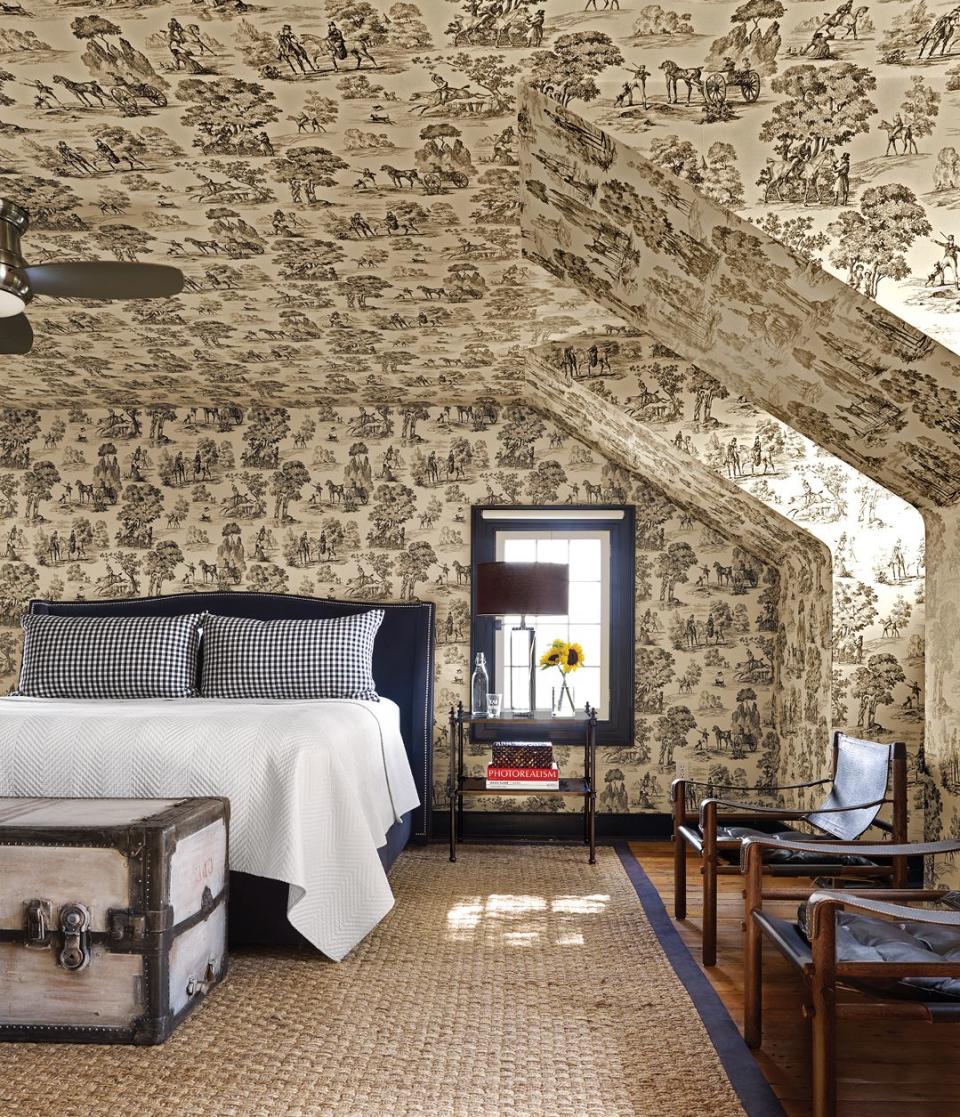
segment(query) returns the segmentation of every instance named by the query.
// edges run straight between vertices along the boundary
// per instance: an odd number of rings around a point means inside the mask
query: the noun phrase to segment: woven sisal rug
[[[348,959],[337,965],[304,954],[245,952],[234,957],[230,978],[163,1047],[147,1049],[17,1044],[0,1046],[0,1115],[53,1113],[68,1117],[446,1117],[742,1117],[744,1110],[691,998],[668,959],[615,849],[601,848],[593,868],[578,847],[467,846],[454,866],[440,846],[405,851],[391,874],[398,905]]]

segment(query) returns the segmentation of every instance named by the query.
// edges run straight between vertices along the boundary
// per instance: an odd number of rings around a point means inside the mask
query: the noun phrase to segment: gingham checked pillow
[[[31,614],[23,616],[24,647],[17,695],[52,698],[107,699],[178,698],[195,696],[198,667],[199,633],[204,615],[193,614],[170,617],[84,617]]]
[[[340,698],[378,700],[372,667],[374,641],[385,614],[381,608],[331,619],[266,620],[209,615],[204,620],[201,690],[202,697],[289,699]]]

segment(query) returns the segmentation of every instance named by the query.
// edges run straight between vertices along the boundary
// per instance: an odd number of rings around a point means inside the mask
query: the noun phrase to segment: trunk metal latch
[[[108,913],[108,920],[111,940],[119,943],[128,939],[135,943],[144,940],[146,933],[146,915],[139,913],[135,913],[125,910],[111,909]]]
[[[51,918],[52,906],[50,901],[41,899],[33,899],[25,904],[25,945],[32,949],[47,949],[51,944],[52,937],[51,926]]]
[[[63,937],[63,944],[59,957],[60,964],[67,970],[78,971],[86,967],[90,960],[89,932],[90,922],[90,912],[84,905],[77,903],[69,903],[60,906],[60,927]]]

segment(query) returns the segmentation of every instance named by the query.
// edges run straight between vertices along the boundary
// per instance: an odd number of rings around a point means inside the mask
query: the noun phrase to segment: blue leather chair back
[[[875,802],[885,798],[893,756],[893,745],[858,739],[838,732],[836,736],[836,769],[830,793],[820,806],[820,810]],[[829,814],[814,812],[809,815],[809,821],[820,829],[842,840],[853,840],[861,836],[873,822],[881,809],[879,802],[876,806]]]

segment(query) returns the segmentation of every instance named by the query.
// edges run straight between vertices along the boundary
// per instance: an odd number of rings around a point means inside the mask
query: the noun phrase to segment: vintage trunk
[[[224,976],[227,968],[228,801],[218,798],[153,800],[122,799],[0,798],[0,1040],[153,1044],[162,1042]]]

